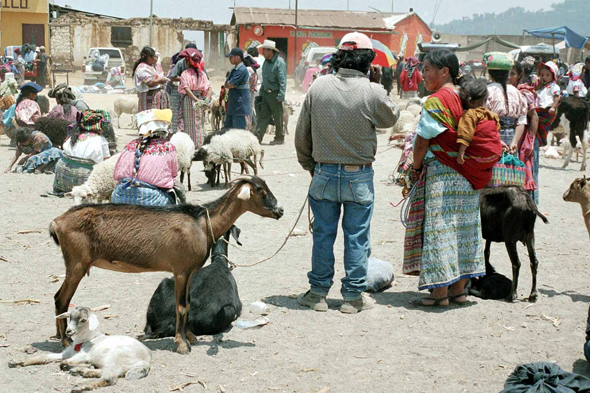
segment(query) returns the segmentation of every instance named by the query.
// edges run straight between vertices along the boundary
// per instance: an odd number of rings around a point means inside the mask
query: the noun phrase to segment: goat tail
[[[60,244],[58,236],[56,231],[57,227],[57,224],[53,220],[50,224],[49,229],[49,233],[51,237],[58,246],[60,246]]]
[[[540,218],[541,218],[544,223],[548,225],[549,221],[546,216],[545,216],[539,211],[537,206],[531,196],[527,193],[527,203],[530,209]]]
[[[264,155],[265,153],[264,149],[261,149],[260,155],[260,159],[259,162],[260,168],[264,169],[263,162]]]
[[[239,317],[240,313],[238,309],[232,304],[227,304],[220,309],[215,316],[213,321],[213,325],[222,331],[229,327],[233,321],[234,321]]]

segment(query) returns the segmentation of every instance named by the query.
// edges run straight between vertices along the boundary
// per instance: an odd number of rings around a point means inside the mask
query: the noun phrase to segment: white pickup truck
[[[126,69],[125,60],[120,49],[112,47],[99,47],[97,48],[90,48],[88,56],[84,57],[83,73],[84,71],[84,85],[92,85],[98,82],[106,82],[109,71],[113,67],[120,67],[121,73],[124,77]]]

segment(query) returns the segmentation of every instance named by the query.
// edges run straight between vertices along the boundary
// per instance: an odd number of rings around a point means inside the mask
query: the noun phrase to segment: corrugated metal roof
[[[298,10],[298,26],[333,28],[364,29],[390,30],[394,28],[395,24],[406,18],[411,13],[384,13],[357,11],[317,10]],[[260,8],[246,7],[235,7],[231,25],[283,25],[294,26],[295,22],[295,9]]]

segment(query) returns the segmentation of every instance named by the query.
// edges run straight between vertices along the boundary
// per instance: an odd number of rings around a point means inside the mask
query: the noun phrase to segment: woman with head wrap
[[[75,123],[79,112],[77,108],[72,104],[76,97],[70,88],[64,82],[49,91],[48,96],[56,99],[57,105],[53,107],[51,111],[45,116],[63,119],[68,121],[71,123]]]
[[[170,128],[172,113],[171,109],[158,110],[154,109],[138,113],[136,117],[139,128],[139,138],[128,143],[121,154],[115,166],[114,178],[118,183],[112,195],[112,203],[123,203],[148,206],[161,206],[176,203],[174,188],[177,171],[177,154],[174,145],[166,141]]]
[[[141,53],[140,59],[136,61],[133,71],[134,81],[138,94],[138,111],[140,112],[151,109],[164,109],[169,107],[169,100],[166,91],[161,87],[169,81],[163,74],[157,71],[155,65],[157,61],[156,53],[154,49],[150,47],[144,47]]]
[[[401,97],[403,99],[409,99],[414,98],[418,96],[418,91],[419,85],[422,80],[422,76],[417,66],[421,63],[417,58],[413,57],[406,58],[404,69],[403,67],[400,77],[400,83],[402,92]]]
[[[197,149],[201,148],[205,137],[204,128],[204,119],[202,110],[199,108],[195,109],[194,104],[205,98],[210,100],[212,91],[209,85],[209,81],[207,75],[203,72],[204,64],[202,60],[202,54],[196,49],[190,48],[181,52],[179,57],[184,59],[187,69],[182,73],[178,90],[180,99],[179,103],[178,126],[178,130],[189,134]]]
[[[55,194],[61,194],[72,191],[73,187],[83,184],[87,179],[92,171],[94,165],[101,162],[110,157],[109,144],[102,134],[105,123],[110,123],[111,119],[109,112],[101,110],[88,110],[78,114],[76,123],[70,127],[69,138],[63,143],[63,156],[56,166],[53,188]]]

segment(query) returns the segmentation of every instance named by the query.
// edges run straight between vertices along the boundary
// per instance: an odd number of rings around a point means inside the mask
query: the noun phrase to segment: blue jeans
[[[245,130],[247,129],[247,125],[246,116],[244,115],[232,115],[226,114],[224,124],[224,128],[233,129],[241,129]]]
[[[333,282],[335,257],[333,247],[336,239],[341,211],[343,206],[342,228],[344,235],[344,262],[346,277],[342,279],[341,293],[345,301],[352,301],[360,298],[362,292],[366,290],[367,261],[371,251],[370,242],[370,224],[373,212],[374,198],[373,171],[371,167],[365,167],[361,166],[359,172],[347,172],[344,165],[322,164],[317,164],[309,193],[309,203],[315,217],[313,229],[312,269],[308,274],[312,294],[327,296]]]
[[[539,160],[540,148],[539,141],[535,135],[534,150],[533,175],[534,180],[537,186],[537,190],[532,191],[532,196],[536,204],[539,205],[539,192],[540,188],[539,181]]]

